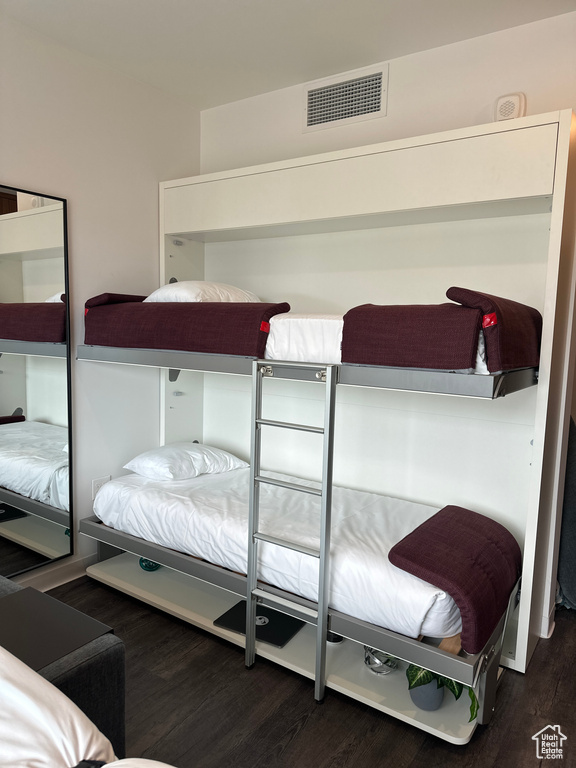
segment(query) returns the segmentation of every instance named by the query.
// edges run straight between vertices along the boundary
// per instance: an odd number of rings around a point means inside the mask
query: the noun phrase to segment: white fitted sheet
[[[270,321],[270,328],[265,353],[265,359],[315,363],[336,364],[341,362],[341,350],[343,326],[343,316],[328,314],[299,314],[290,312],[273,316]],[[483,331],[480,331],[475,366],[474,368],[456,371],[460,373],[485,375],[489,373],[486,363]]]
[[[331,364],[341,362],[341,349],[343,322],[343,316],[324,314],[307,314],[283,313],[272,317],[270,321],[270,330],[267,342],[265,355],[267,359]]]
[[[32,421],[23,421],[0,426],[0,485],[14,492],[57,508],[67,510],[69,506],[68,455],[65,449],[68,442],[68,430],[64,427]]]
[[[451,597],[444,592],[392,565],[386,556],[390,548],[423,521],[437,512],[437,508],[370,493],[335,487],[333,493],[329,604],[336,610],[411,637],[422,635],[438,637],[455,635],[461,628],[460,613]],[[110,527],[197,557],[238,572],[246,573],[249,469],[238,469],[225,473],[178,481],[153,481],[137,475],[127,475],[106,483],[97,494],[94,505],[95,514]],[[261,531],[313,547],[318,545],[320,502],[318,497],[268,485],[261,485]],[[263,581],[313,600],[317,598],[318,559],[267,543],[261,543],[259,576]],[[264,474],[317,488],[317,483],[274,473]]]

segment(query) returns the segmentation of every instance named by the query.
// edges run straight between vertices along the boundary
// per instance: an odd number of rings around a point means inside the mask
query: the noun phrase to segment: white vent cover
[[[367,70],[357,70],[335,78],[309,83],[305,86],[304,129],[306,131],[385,116],[386,112],[388,65],[386,64]]]

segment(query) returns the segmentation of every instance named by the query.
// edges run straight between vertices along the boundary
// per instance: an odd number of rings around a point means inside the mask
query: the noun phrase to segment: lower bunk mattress
[[[329,604],[335,610],[410,637],[448,637],[461,630],[461,614],[454,601],[446,592],[391,564],[388,559],[389,550],[415,528],[438,512],[438,508],[371,493],[333,487]],[[247,564],[249,468],[240,468],[218,474],[208,474],[185,480],[154,480],[138,475],[127,475],[106,483],[97,494],[94,505],[95,516],[110,527],[244,574]],[[260,529],[265,533],[310,547],[319,547],[320,501],[318,497],[265,483],[260,490]],[[317,600],[319,559],[262,541],[259,546],[259,578],[266,583],[311,600]],[[267,471],[269,477],[318,488],[318,483]]]
[[[14,423],[0,424],[0,486],[26,497],[63,510],[69,510],[68,432],[67,428],[35,421],[19,421]]]

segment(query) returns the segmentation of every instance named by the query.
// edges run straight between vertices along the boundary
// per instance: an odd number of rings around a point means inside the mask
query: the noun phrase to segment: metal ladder
[[[326,643],[328,628],[328,589],[332,488],[334,417],[337,374],[337,366],[254,360],[252,378],[252,418],[247,579],[246,644],[245,662],[247,667],[252,667],[255,662],[256,624],[256,603],[264,604],[316,625],[315,690],[315,700],[322,701],[325,692]],[[321,490],[266,477],[260,475],[261,459],[261,426],[315,433],[323,435],[323,452]],[[294,491],[315,495],[321,497],[320,545],[318,549],[303,546],[297,543],[267,535],[259,531],[260,488],[263,483],[289,488]],[[316,611],[299,604],[258,587],[258,544],[262,540],[319,559],[318,599]],[[325,386],[324,423],[323,427],[267,420],[262,418],[262,387],[263,379],[271,376],[286,379],[323,382]]]

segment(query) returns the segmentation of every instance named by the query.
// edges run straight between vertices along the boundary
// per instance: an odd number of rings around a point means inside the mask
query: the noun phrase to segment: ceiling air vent
[[[384,116],[386,112],[387,78],[388,73],[386,65],[362,75],[357,75],[358,71],[342,76],[306,85],[305,130],[311,130],[328,127]]]

